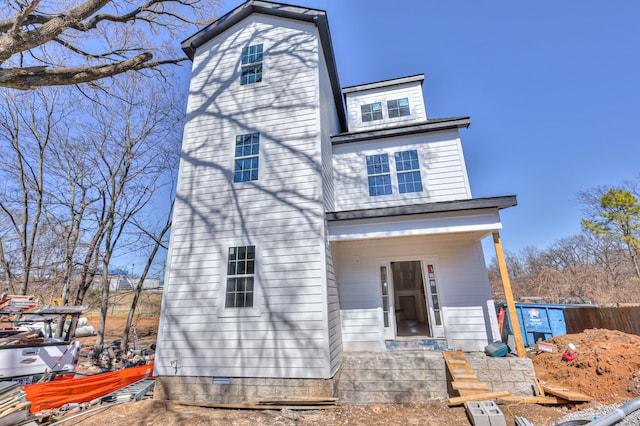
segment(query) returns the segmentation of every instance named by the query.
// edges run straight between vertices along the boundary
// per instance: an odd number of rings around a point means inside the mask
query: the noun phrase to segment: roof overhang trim
[[[342,133],[331,137],[331,141],[333,145],[377,139],[415,134],[446,130],[464,128],[468,128],[471,122],[469,117],[456,117],[430,120],[419,124],[414,124],[406,126],[376,130],[371,130],[349,133]]]
[[[502,209],[512,207],[517,205],[517,199],[515,195],[495,197],[479,198],[465,200],[449,201],[400,206],[333,212],[326,212],[326,218],[328,222],[332,222],[387,217],[449,212],[454,212],[485,209]]]

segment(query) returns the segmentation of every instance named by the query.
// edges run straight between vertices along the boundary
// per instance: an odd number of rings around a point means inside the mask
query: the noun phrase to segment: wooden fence
[[[587,329],[595,328],[617,330],[630,334],[640,335],[640,306],[634,306],[630,307],[601,307],[597,308],[567,307],[564,310],[565,321],[568,334],[579,333]]]

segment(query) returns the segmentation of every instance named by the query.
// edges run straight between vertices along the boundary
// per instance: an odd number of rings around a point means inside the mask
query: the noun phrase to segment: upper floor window
[[[254,286],[255,264],[255,246],[240,246],[238,247],[230,247],[228,253],[228,265],[225,304],[225,308],[248,308],[253,307]]]
[[[259,150],[259,133],[250,133],[252,134],[247,134],[236,136],[235,161],[234,182],[243,182],[257,180],[258,178]]]
[[[263,45],[260,44],[248,46],[243,48],[241,62],[241,85],[253,84],[254,83],[261,82],[262,78]]]
[[[365,122],[380,120],[383,118],[382,107],[382,102],[373,103],[361,106],[362,121]]]
[[[399,193],[422,192],[422,185],[417,150],[395,152],[395,159]]]
[[[400,99],[387,101],[387,106],[389,117],[392,118],[411,115],[410,114],[409,102],[408,98],[404,98]]]
[[[368,179],[369,192],[369,196],[387,195],[392,193],[390,173],[388,154],[367,155],[366,159]]]

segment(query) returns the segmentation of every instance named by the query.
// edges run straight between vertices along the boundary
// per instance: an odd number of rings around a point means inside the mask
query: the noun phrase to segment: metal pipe
[[[589,426],[608,426],[613,425],[623,419],[628,415],[636,410],[640,409],[640,398],[638,398],[622,405],[606,415],[587,424]]]

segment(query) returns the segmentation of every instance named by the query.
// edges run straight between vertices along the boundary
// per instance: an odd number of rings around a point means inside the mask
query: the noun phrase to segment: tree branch
[[[186,59],[169,60],[149,62],[152,57],[151,52],[147,52],[130,59],[112,64],[89,67],[73,68],[51,69],[44,67],[14,68],[6,69],[0,69],[0,86],[24,90],[32,89],[37,87],[46,86],[58,86],[91,82],[102,78],[117,75],[128,71],[152,68],[162,64],[171,63],[177,63]]]

